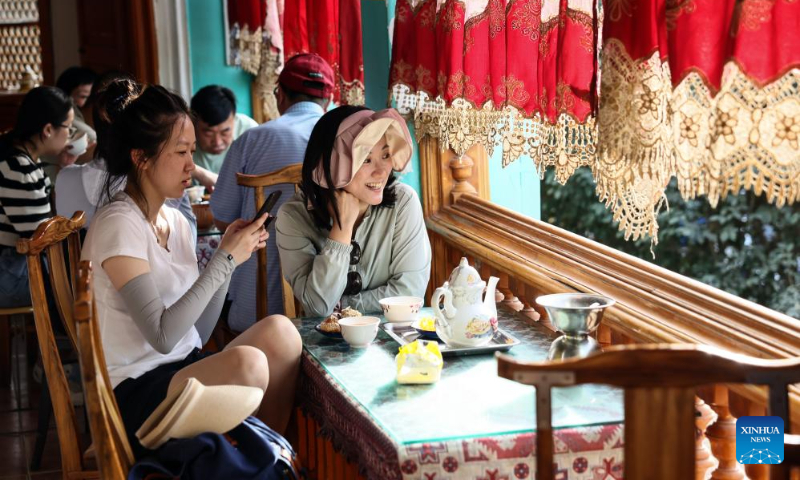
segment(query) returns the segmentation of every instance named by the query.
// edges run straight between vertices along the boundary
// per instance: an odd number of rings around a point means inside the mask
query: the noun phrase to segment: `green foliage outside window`
[[[670,210],[663,209],[659,217],[659,244],[654,248],[655,260],[650,252],[650,240],[626,241],[605,206],[597,199],[591,172],[588,168],[582,168],[574,174],[564,187],[556,183],[552,170],[548,171],[542,185],[542,216],[543,220],[611,247],[796,318],[800,318],[800,209],[796,204],[778,208],[768,203],[765,198],[748,191],[738,195],[730,195],[712,209],[704,197],[687,201],[681,197],[673,180],[667,191]]]

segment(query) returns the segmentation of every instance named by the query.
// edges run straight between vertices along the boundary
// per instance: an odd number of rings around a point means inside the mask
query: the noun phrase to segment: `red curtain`
[[[254,75],[258,75],[262,62],[262,56],[263,40],[262,31],[267,13],[266,0],[227,0],[226,4],[229,36],[229,40],[228,64],[239,66]]]
[[[247,26],[252,32],[262,26],[266,15],[266,5],[265,0],[256,0],[252,1],[246,0],[228,0],[227,4],[228,10],[228,16],[229,26],[237,25],[241,27]]]
[[[742,188],[751,189],[779,206],[797,201],[800,194],[800,69],[800,1],[790,0],[606,0],[605,5],[602,92],[598,117],[599,153],[594,169],[600,196],[610,205],[628,236],[657,235],[656,217],[664,197],[662,193],[674,175],[684,198],[706,195],[713,206],[727,194],[738,194]]]
[[[364,77],[362,45],[360,0],[287,0],[285,4],[284,17],[284,56],[286,60],[299,53],[316,53],[326,59],[333,69],[338,83],[333,100],[340,104],[364,105]]]
[[[393,96],[402,112],[415,115],[418,137],[429,135],[439,138],[442,148],[452,148],[461,155],[475,143],[481,143],[491,152],[495,145],[503,145],[504,165],[528,153],[540,167],[555,164],[564,180],[579,165],[588,165],[594,153],[594,116],[597,100],[597,18],[594,0],[397,0],[390,81]]]

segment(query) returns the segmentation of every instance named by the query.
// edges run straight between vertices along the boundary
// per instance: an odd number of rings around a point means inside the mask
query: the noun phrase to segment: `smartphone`
[[[280,190],[276,190],[269,195],[255,216],[253,220],[254,221],[259,218],[266,213],[271,211],[274,207],[280,197],[282,193]],[[266,220],[264,224],[264,228],[267,228],[271,222],[275,218],[270,215]]]

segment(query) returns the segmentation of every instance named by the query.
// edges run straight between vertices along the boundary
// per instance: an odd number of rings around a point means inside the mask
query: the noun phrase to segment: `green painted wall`
[[[379,110],[387,107],[389,74],[391,51],[391,46],[389,42],[388,29],[389,21],[394,15],[395,0],[389,0],[390,4],[388,10],[386,2],[378,0],[361,0],[362,16],[362,27],[366,106],[374,110]],[[421,194],[420,168],[418,150],[418,145],[415,144],[411,162],[411,171],[401,176],[401,181],[409,185]],[[413,138],[414,134],[413,123],[408,123],[409,128]]]
[[[189,50],[190,55],[193,93],[205,86],[211,84],[217,84],[225,86],[231,89],[237,97],[237,111],[252,116],[251,90],[250,85],[253,77],[237,67],[227,66],[225,62],[224,14],[221,0],[186,0],[189,36]]]
[[[362,16],[363,52],[365,69],[366,99],[366,106],[374,110],[386,108],[388,95],[387,94],[391,49],[388,36],[388,22],[386,5],[383,1],[371,0],[361,0]]]

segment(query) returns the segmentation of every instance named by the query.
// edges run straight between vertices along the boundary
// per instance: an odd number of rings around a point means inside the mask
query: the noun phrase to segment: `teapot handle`
[[[431,306],[439,318],[452,318],[455,314],[456,310],[453,305],[452,300],[452,292],[450,289],[439,287],[434,292],[431,301]],[[441,310],[439,306],[442,295],[444,298],[444,314]]]

